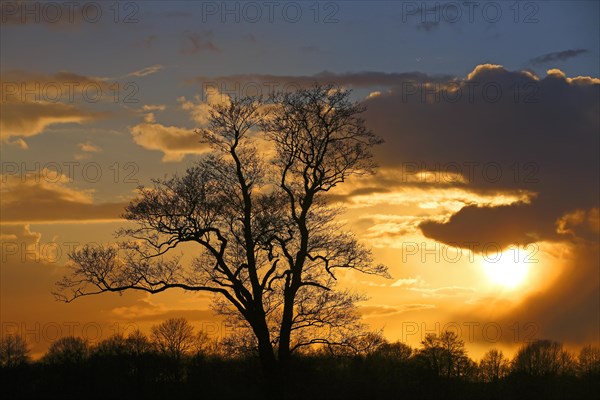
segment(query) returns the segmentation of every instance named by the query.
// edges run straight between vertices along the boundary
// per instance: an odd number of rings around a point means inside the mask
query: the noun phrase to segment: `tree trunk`
[[[291,330],[293,322],[293,306],[294,294],[291,287],[287,289],[285,294],[284,307],[282,315],[282,319],[280,329],[279,341],[278,356],[280,367],[284,375],[288,371],[291,355],[290,349],[291,335]]]

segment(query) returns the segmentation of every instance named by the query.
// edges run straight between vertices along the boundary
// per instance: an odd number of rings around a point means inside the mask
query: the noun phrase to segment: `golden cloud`
[[[200,154],[209,151],[209,146],[200,142],[200,137],[191,130],[181,128],[173,126],[166,126],[152,121],[143,123],[134,126],[130,129],[134,142],[144,148],[150,150],[157,150],[163,152],[164,155],[162,159],[163,162],[175,162],[180,161],[188,154]]]
[[[100,79],[84,76],[69,72],[61,72],[51,75],[34,73],[21,70],[13,70],[3,73],[0,82],[2,89],[0,100],[3,111],[0,117],[0,139],[7,142],[12,137],[29,137],[37,135],[44,131],[47,127],[54,124],[73,123],[79,124],[99,119],[105,117],[107,113],[93,112],[80,108],[74,104],[85,102],[109,101],[114,99],[114,94],[118,87]]]
[[[93,190],[79,190],[69,187],[70,178],[58,172],[44,168],[44,169],[21,176],[15,175],[1,175],[2,183],[2,200],[0,207],[2,214],[2,224],[23,224],[37,222],[64,222],[105,221],[118,220],[127,203],[109,203],[93,204]]]

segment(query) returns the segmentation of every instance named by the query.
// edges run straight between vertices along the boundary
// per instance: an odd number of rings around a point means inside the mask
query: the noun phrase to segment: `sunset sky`
[[[577,350],[584,343],[600,344],[599,172],[600,42],[600,10],[598,1],[448,2],[186,2],[180,1],[7,3],[1,2],[1,114],[1,335],[18,331],[31,343],[33,356],[43,353],[52,339],[72,333],[94,340],[138,328],[145,330],[166,318],[183,316],[214,336],[227,331],[210,310],[210,295],[175,291],[157,295],[130,293],[85,297],[67,305],[53,300],[54,283],[66,273],[67,252],[86,243],[115,243],[114,231],[127,224],[119,217],[139,186],[184,170],[209,150],[192,131],[205,125],[208,105],[224,95],[268,95],[270,91],[331,82],[353,90],[352,99],[365,103],[367,126],[386,141],[375,150],[378,174],[349,180],[329,195],[331,202],[344,204],[346,226],[373,250],[376,262],[388,265],[392,280],[346,272],[339,283],[370,296],[360,307],[364,320],[374,329],[384,328],[385,337],[417,346],[424,335],[446,328],[458,331],[474,359],[493,346],[512,354],[520,342],[549,337]],[[191,255],[193,246],[181,250]]]

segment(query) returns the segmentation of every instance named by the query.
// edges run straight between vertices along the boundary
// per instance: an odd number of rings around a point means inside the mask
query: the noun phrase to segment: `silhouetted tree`
[[[520,348],[515,357],[513,363],[513,372],[533,377],[550,377],[574,373],[575,367],[574,357],[567,351],[563,347],[561,343],[549,340],[536,340]]]
[[[121,356],[129,354],[129,347],[126,338],[121,334],[115,334],[103,340],[94,346],[91,351],[92,354],[98,356]]]
[[[19,366],[29,362],[29,353],[30,351],[25,340],[19,335],[8,335],[0,340],[0,367],[5,367],[9,368]]]
[[[485,353],[485,354],[479,363],[479,373],[480,379],[484,382],[497,382],[507,376],[510,371],[510,362],[504,355],[502,351],[496,349],[492,349]]]
[[[433,372],[434,376],[450,378],[464,376],[472,373],[473,366],[471,361],[467,356],[463,340],[459,338],[455,332],[449,331],[444,331],[439,336],[436,334],[427,334],[421,343],[423,348],[418,351],[417,355],[418,359],[422,360],[428,369]]]
[[[148,338],[145,334],[138,329],[129,334],[125,340],[129,353],[135,356],[141,356],[150,353],[154,350],[154,345]]]
[[[202,158],[182,176],[156,181],[153,188],[140,188],[140,197],[126,208],[125,218],[138,224],[135,228],[120,230],[121,235],[132,239],[119,247],[85,247],[71,254],[73,273],[59,283],[58,298],[68,301],[81,296],[132,289],[156,293],[172,288],[217,293],[222,301],[217,300],[217,311],[229,315],[235,312],[254,336],[263,367],[268,373],[287,368],[292,351],[305,343],[351,342],[333,334],[348,326],[348,314],[339,313],[336,304],[352,304],[358,298],[351,293],[334,291],[337,269],[353,269],[364,273],[387,276],[387,269],[381,265],[373,265],[371,253],[336,221],[339,210],[327,206],[324,195],[350,177],[375,172],[370,147],[382,142],[365,125],[360,115],[365,108],[349,101],[349,92],[330,86],[321,86],[290,93],[281,93],[264,102],[259,98],[230,99],[212,107],[208,126],[198,132],[214,152]],[[162,255],[186,241],[198,245],[197,257],[191,265],[182,265],[177,257],[168,259]],[[356,335],[359,324],[350,329]]]
[[[185,354],[191,351],[196,344],[197,336],[194,334],[192,325],[184,318],[171,318],[151,328],[152,336],[153,341],[161,352],[170,356],[178,360]]]
[[[578,358],[578,367],[579,373],[585,376],[596,376],[600,377],[600,347],[592,346],[593,345],[588,345],[583,347],[580,351]]]
[[[87,341],[81,338],[72,336],[69,336],[58,339],[51,344],[43,359],[47,364],[55,364],[72,365],[81,364],[90,356],[90,349]]]
[[[381,331],[369,331],[359,330],[356,334],[345,337],[343,342],[325,342],[323,349],[329,354],[337,357],[360,356],[367,356],[377,351],[380,346],[386,341]]]
[[[413,353],[413,349],[408,345],[399,341],[391,343],[386,341],[377,347],[371,354],[372,358],[392,360],[397,362],[401,362],[405,363],[409,360]]]

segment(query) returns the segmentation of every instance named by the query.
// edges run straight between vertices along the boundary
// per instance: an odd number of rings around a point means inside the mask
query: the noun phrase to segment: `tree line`
[[[276,390],[277,398],[398,398],[406,396],[424,399],[451,398],[487,398],[498,399],[545,398],[550,399],[597,398],[600,393],[600,347],[586,345],[575,355],[558,342],[549,340],[536,340],[522,345],[511,360],[501,350],[491,349],[477,362],[469,357],[463,340],[450,330],[426,335],[417,349],[404,343],[387,341],[380,332],[372,332],[349,346],[337,346],[321,343],[306,347],[291,358],[290,378],[283,391]],[[31,360],[27,342],[19,335],[7,335],[0,341],[1,390],[12,398],[29,398],[43,394],[47,398],[73,398],[83,396],[93,398],[121,398],[125,396],[145,398],[189,398],[208,395],[224,398],[263,398],[273,394],[267,387],[271,382],[260,367],[258,343],[249,343],[234,335],[220,339],[212,338],[202,331],[196,332],[190,322],[183,318],[172,318],[152,327],[149,336],[138,330],[127,335],[115,334],[95,344],[79,337],[64,337],[54,341],[39,360]]]

